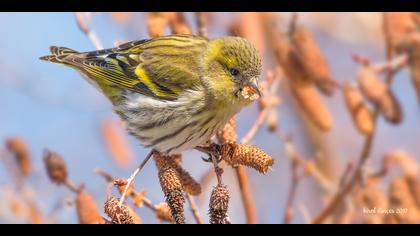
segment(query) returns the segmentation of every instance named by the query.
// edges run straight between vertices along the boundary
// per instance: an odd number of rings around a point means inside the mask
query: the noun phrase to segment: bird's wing
[[[149,40],[136,41],[123,44],[115,48],[83,53],[72,53],[62,59],[63,63],[72,66],[81,70],[92,79],[99,83],[105,83],[113,85],[139,93],[161,99],[172,100],[176,99],[183,91],[194,88],[200,81],[200,58],[207,45],[207,39],[193,36],[168,36]]]

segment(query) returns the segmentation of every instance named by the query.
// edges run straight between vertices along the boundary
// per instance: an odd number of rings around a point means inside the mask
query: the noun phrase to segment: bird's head
[[[239,37],[224,37],[211,40],[204,56],[204,73],[210,80],[210,86],[218,97],[227,101],[244,105],[246,105],[257,99],[261,96],[260,90],[258,86],[258,81],[261,74],[262,66],[260,53],[258,51],[250,42],[243,38]]]

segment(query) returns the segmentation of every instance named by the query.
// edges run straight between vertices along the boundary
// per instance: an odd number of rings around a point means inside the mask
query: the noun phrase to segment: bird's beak
[[[258,78],[252,78],[249,83],[248,85],[255,90],[259,97],[262,97],[262,94],[259,87],[258,82]]]
[[[257,78],[252,78],[252,79],[244,83],[242,87],[241,94],[244,98],[248,99],[255,100],[261,97],[262,95],[258,85],[258,81]]]

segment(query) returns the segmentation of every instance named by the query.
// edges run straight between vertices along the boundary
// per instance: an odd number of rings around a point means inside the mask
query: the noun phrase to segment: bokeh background
[[[110,152],[104,133],[104,127],[107,123],[118,124],[118,119],[113,113],[109,102],[73,70],[57,65],[40,61],[39,57],[48,54],[48,47],[52,45],[65,46],[81,51],[95,50],[91,42],[77,26],[74,13],[0,13],[0,142],[12,137],[22,137],[29,147],[33,169],[25,180],[25,194],[35,200],[37,210],[42,217],[41,223],[78,223],[78,218],[73,204],[74,194],[64,187],[54,185],[47,177],[42,159],[42,151],[46,148],[60,153],[67,162],[70,180],[78,184],[84,184],[101,211],[107,195],[106,182],[93,171],[99,167],[118,177],[128,177],[148,151],[121,130],[116,130],[127,143],[128,150],[121,161]],[[381,13],[299,13],[299,24],[304,25],[314,34],[319,46],[329,62],[334,80],[343,81],[354,80],[359,65],[352,60],[352,53],[360,53],[375,62],[385,61],[385,50]],[[263,126],[258,132],[252,142],[275,158],[275,164],[267,175],[262,175],[251,169],[247,170],[259,221],[263,223],[282,223],[290,181],[290,162],[285,156],[282,141]],[[404,119],[400,125],[391,125],[380,118],[369,164],[369,168],[378,169],[385,151],[403,149],[419,161],[420,109],[406,69],[397,75],[392,88],[403,109]],[[341,93],[336,93],[332,96],[324,99],[334,118],[332,131],[317,136],[327,148],[329,153],[326,174],[331,181],[336,182],[344,168],[347,160],[356,159],[359,155],[364,139],[355,129],[347,110]],[[88,25],[98,36],[105,48],[114,47],[116,41],[129,41],[148,37],[147,28],[147,13],[133,13],[125,16],[109,13],[93,13]],[[283,131],[292,133],[295,145],[304,158],[313,158],[316,146],[310,133],[292,103],[287,92],[280,92],[282,102],[278,109],[279,113],[278,127]],[[18,203],[10,204],[16,197],[16,189],[3,155],[0,164],[0,223],[34,223]],[[310,178],[304,178],[298,188],[293,223],[305,223],[305,213],[312,217],[323,207],[325,190]],[[148,197],[156,204],[164,201],[154,164],[150,162],[137,178],[135,184],[137,189],[145,190]],[[234,223],[245,223],[245,218],[235,176],[230,168],[226,168],[224,178],[231,191],[231,202],[229,213]],[[217,37],[229,34],[228,28],[232,21],[238,18],[240,13],[211,13],[211,21],[208,27],[208,37]],[[200,160],[201,154],[191,150],[184,155],[183,165],[197,180],[212,166]],[[254,105],[243,110],[238,116],[238,134],[241,138],[253,124],[258,114],[258,107]],[[197,200],[201,214],[207,223],[208,200],[211,188],[217,182],[213,181]],[[145,223],[159,223],[152,211],[143,208],[137,210]],[[275,62],[268,55],[272,49],[266,44],[264,53],[264,71],[274,68]],[[281,13],[280,24],[288,24],[290,13]],[[194,13],[185,13],[195,33]],[[187,210],[188,223],[194,223],[193,219]],[[0,150],[6,149],[0,144]]]

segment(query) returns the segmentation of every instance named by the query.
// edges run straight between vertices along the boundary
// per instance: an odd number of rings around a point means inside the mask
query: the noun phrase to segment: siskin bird
[[[254,46],[245,39],[238,37],[226,37],[209,39],[197,36],[183,35],[172,35],[125,43],[115,48],[89,52],[78,52],[68,48],[51,46],[50,50],[52,55],[44,56],[39,59],[69,66],[80,72],[90,82],[109,98],[113,105],[115,111],[126,124],[129,133],[133,135],[145,146],[167,155],[178,154],[185,150],[192,149],[205,143],[237,113],[244,107],[260,96],[258,85],[262,65],[260,55]]]

